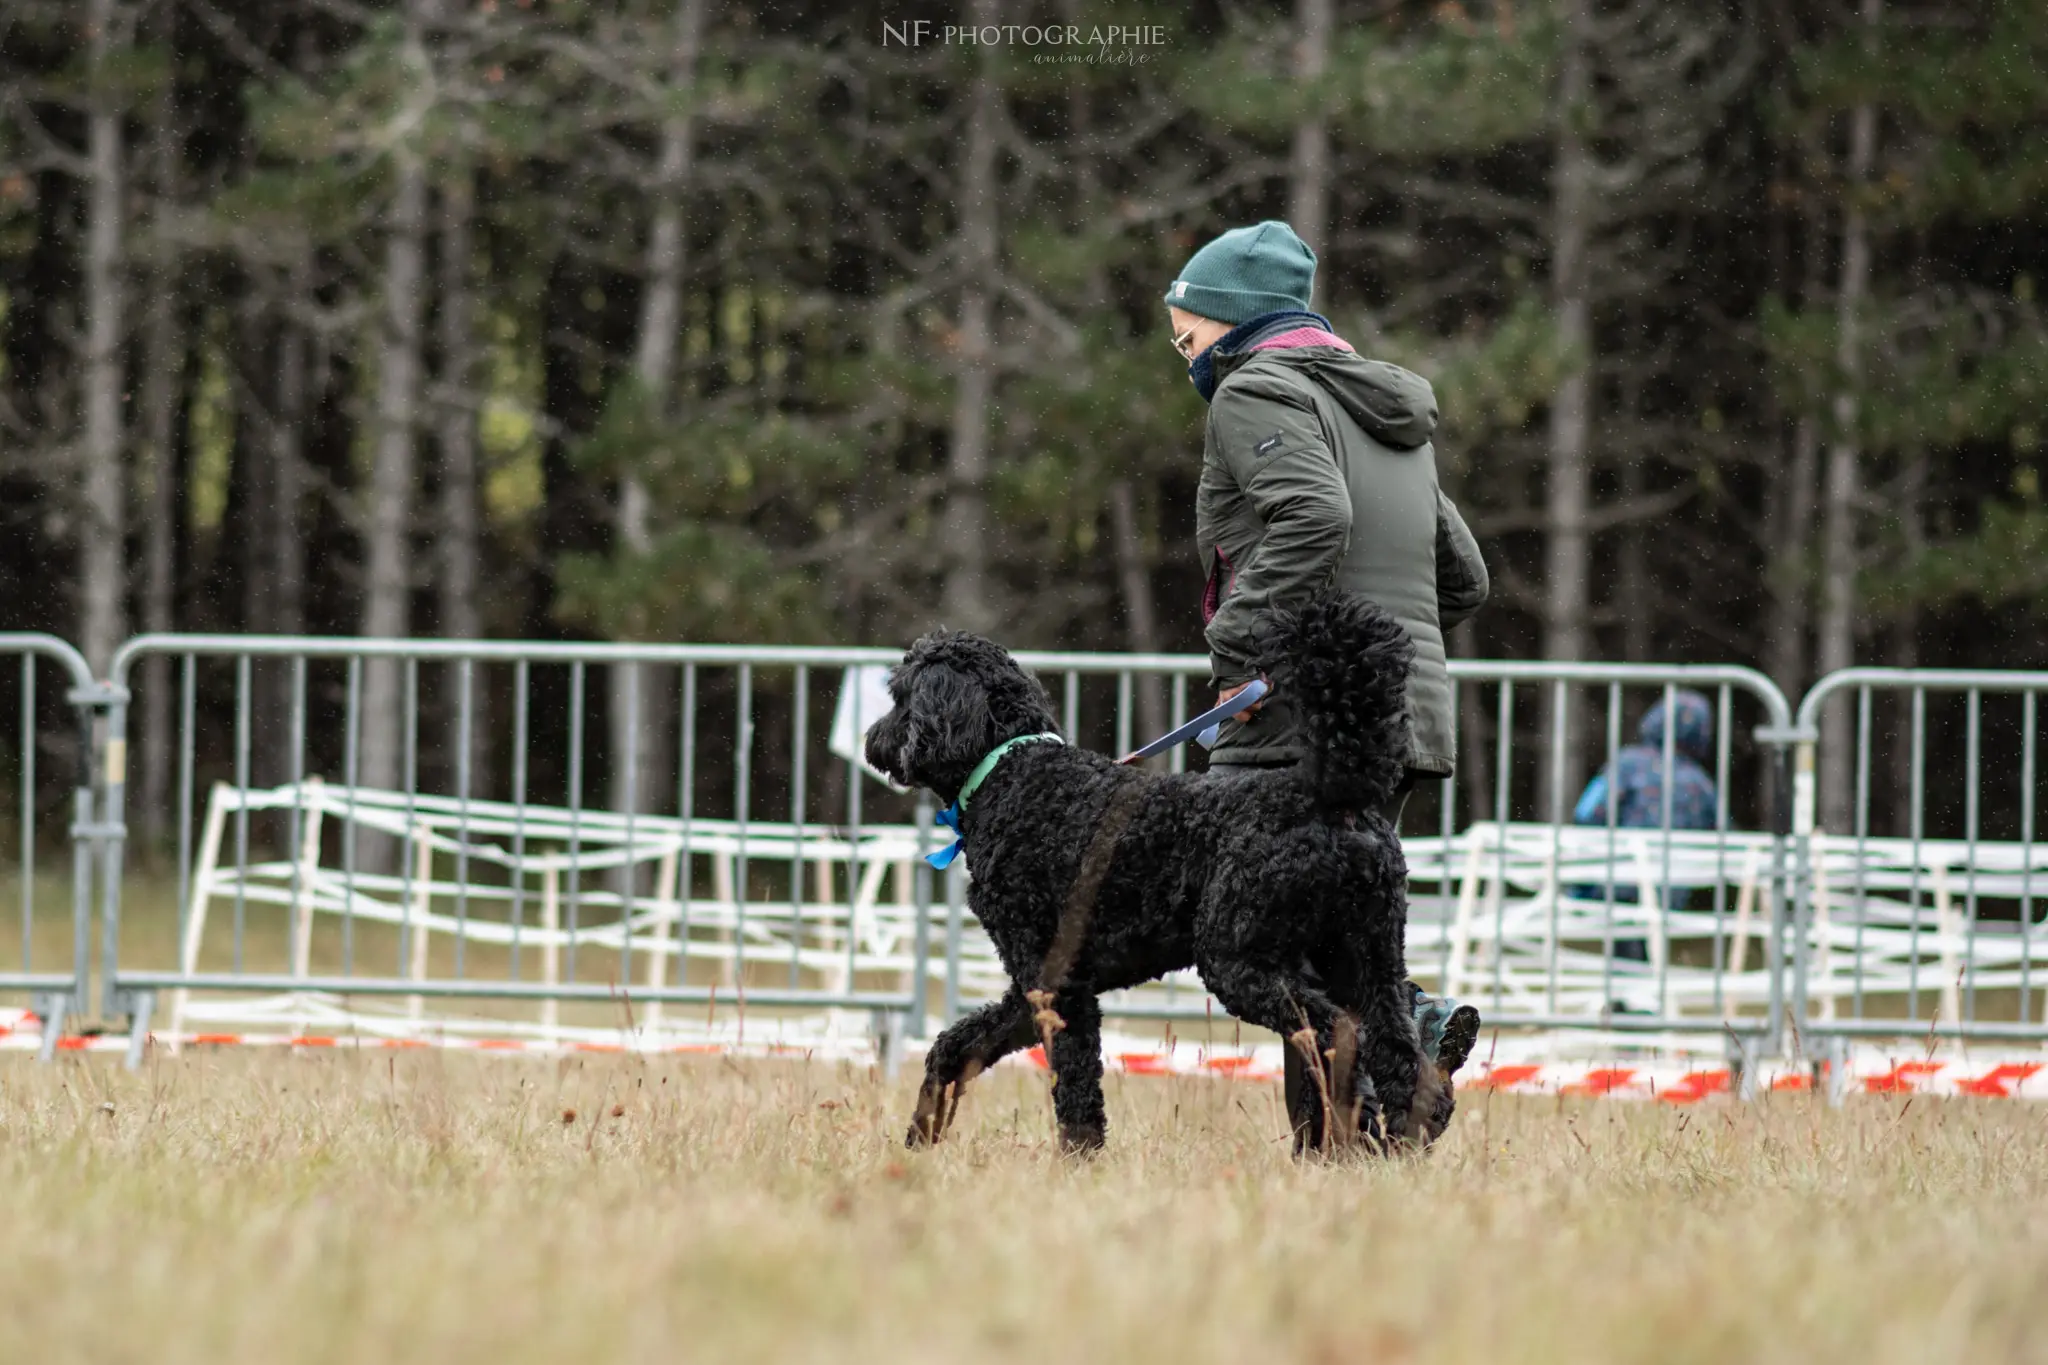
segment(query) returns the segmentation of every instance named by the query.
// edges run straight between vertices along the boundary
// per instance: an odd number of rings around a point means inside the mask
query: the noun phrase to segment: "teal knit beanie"
[[[1255,225],[1226,231],[1193,254],[1163,298],[1168,305],[1220,322],[1241,323],[1271,311],[1309,310],[1317,257],[1287,223],[1268,219]]]

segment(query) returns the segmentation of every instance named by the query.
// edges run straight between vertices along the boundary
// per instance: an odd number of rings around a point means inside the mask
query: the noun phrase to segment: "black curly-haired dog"
[[[1396,833],[1376,810],[1400,782],[1407,739],[1406,685],[1413,648],[1401,625],[1365,600],[1329,593],[1267,627],[1264,670],[1295,705],[1309,757],[1294,767],[1243,778],[1152,774],[1061,742],[1021,742],[1006,749],[967,798],[958,821],[973,874],[969,901],[1012,981],[1005,996],[948,1027],[932,1044],[908,1140],[915,1147],[942,1137],[966,1082],[1002,1057],[1049,1034],[1055,1113],[1063,1148],[1090,1151],[1105,1141],[1098,995],[1193,966],[1228,1011],[1306,1048],[1311,1030],[1321,1078],[1291,1117],[1309,1147],[1430,1142],[1441,1132],[1452,1108],[1448,1080],[1422,1051],[1405,970],[1406,870]],[[973,634],[941,629],[916,641],[889,677],[894,709],[868,732],[866,755],[874,767],[953,804],[979,765],[1005,742],[1058,730],[1045,688],[1001,647]]]

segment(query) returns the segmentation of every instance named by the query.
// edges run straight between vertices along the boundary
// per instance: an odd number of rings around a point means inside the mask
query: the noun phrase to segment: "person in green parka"
[[[1443,636],[1486,602],[1490,582],[1478,544],[1438,482],[1432,439],[1439,417],[1430,383],[1398,366],[1363,358],[1310,306],[1317,258],[1287,223],[1269,220],[1223,233],[1191,256],[1165,293],[1174,343],[1209,408],[1196,510],[1197,547],[1206,579],[1202,613],[1219,703],[1237,694],[1255,678],[1255,632],[1262,614],[1297,605],[1326,584],[1361,594],[1401,621],[1416,646],[1409,686],[1411,729],[1407,782],[1385,813],[1397,829],[1407,794],[1420,781],[1442,781],[1454,771],[1456,730]],[[1285,695],[1276,695],[1225,723],[1209,757],[1212,771],[1239,774],[1297,761],[1303,754]],[[1424,1042],[1448,1073],[1462,1065],[1478,1035],[1477,1011],[1414,989]],[[1290,1048],[1290,1089],[1302,1083]]]

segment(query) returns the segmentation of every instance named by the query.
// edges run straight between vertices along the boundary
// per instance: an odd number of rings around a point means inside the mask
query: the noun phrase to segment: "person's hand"
[[[1243,691],[1251,685],[1249,681],[1221,691],[1218,695],[1217,704],[1222,705]],[[1263,698],[1241,711],[1232,714],[1232,719],[1247,719],[1263,708],[1265,702]]]

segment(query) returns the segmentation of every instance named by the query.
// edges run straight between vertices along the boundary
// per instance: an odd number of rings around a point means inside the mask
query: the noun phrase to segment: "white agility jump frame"
[[[785,967],[826,995],[844,994],[860,979],[884,974],[906,993],[916,964],[913,861],[930,842],[899,826],[870,826],[856,839],[824,828],[594,812],[342,788],[314,778],[300,784],[248,792],[220,783],[211,790],[180,936],[179,972],[197,976],[215,901],[289,909],[285,969],[295,981],[309,980],[318,925],[382,926],[398,933],[409,982],[428,984],[433,941],[501,951],[515,972],[530,951],[539,961],[532,983],[544,989],[563,985],[566,953],[616,953],[617,977],[653,993],[679,982],[692,960],[713,963],[718,985],[739,996],[738,966]],[[293,811],[300,830],[296,857],[224,867],[221,851],[233,815],[261,811]],[[368,873],[321,861],[329,821],[401,842],[403,871]],[[737,894],[748,867],[775,864],[797,867],[809,894],[799,899]],[[188,990],[174,991],[167,1034],[178,1037],[191,1004]],[[650,993],[637,1010],[642,1027],[660,1027],[663,1000]],[[542,1029],[557,1026],[560,999],[544,993],[538,999]],[[406,996],[409,1017],[422,1020],[424,995]],[[642,892],[640,871],[652,867],[652,889]],[[634,873],[630,894],[618,888],[622,872]]]
[[[287,963],[293,979],[310,977],[316,938],[343,925],[377,925],[398,933],[408,981],[425,983],[432,943],[533,954],[534,982],[562,985],[564,954],[616,953],[617,977],[656,991],[707,963],[717,984],[737,994],[736,968],[791,966],[798,979],[828,994],[882,976],[906,990],[916,966],[915,830],[888,825],[865,828],[858,841],[818,827],[622,816],[302,784],[243,793],[224,784],[213,788],[185,915],[179,969],[197,976],[215,902],[238,902],[285,911]],[[1668,1032],[1756,1016],[1772,998],[1761,911],[1771,835],[1741,831],[1672,832],[1476,822],[1451,839],[1411,838],[1409,961],[1413,976],[1432,988],[1478,1003],[1488,1015],[1611,1023],[1616,1010],[1664,1020]],[[2048,850],[1949,841],[1862,840],[1859,847],[1816,836],[1809,988],[1822,1020],[1849,994],[1900,999],[1938,984],[1953,1012],[1958,963],[1972,961],[1980,988],[2018,987],[2024,957],[2048,959],[2048,931],[1972,933],[1957,906],[1964,858],[1974,857],[1973,889],[1984,897],[2014,894],[2028,873],[2048,874]],[[240,870],[220,864],[228,820],[237,811],[297,810],[301,828],[296,858],[251,862]],[[403,872],[351,872],[322,859],[323,834],[331,820],[404,841]],[[998,995],[1008,982],[985,936],[966,915],[954,957],[960,992],[969,1002]],[[1121,994],[1110,1009],[1137,1014],[1207,1014],[1214,1006],[1193,973]],[[279,1000],[209,1003],[204,1019],[281,1017]],[[183,1037],[191,1000],[174,991],[165,1038]],[[543,995],[537,1027],[543,1037],[559,1032],[559,1000]],[[623,893],[616,874],[624,867],[651,870],[651,887]],[[1920,886],[1933,894],[1933,916],[1916,915],[1901,893]],[[406,996],[406,1019],[430,1030],[422,996]],[[742,866],[775,870],[740,897]],[[565,923],[566,883],[578,879],[577,924]],[[649,999],[637,1022],[658,1031],[662,1002]],[[1615,944],[1633,939],[1644,946],[1641,961],[1616,956]],[[801,899],[761,893],[760,882],[807,892]],[[932,923],[944,933],[948,906],[931,905]],[[1627,869],[1610,900],[1608,868]],[[931,956],[926,971],[941,976],[946,961]],[[332,1024],[333,1005],[308,1009]]]
[[[308,980],[318,931],[373,924],[398,933],[408,982],[428,983],[431,941],[539,956],[538,986],[559,986],[565,952],[616,954],[617,978],[658,990],[699,962],[710,964],[720,986],[737,991],[737,967],[778,968],[829,995],[879,976],[906,992],[917,966],[913,860],[929,843],[904,826],[866,827],[857,840],[825,829],[722,821],[615,815],[337,788],[316,778],[294,786],[243,792],[223,784],[212,789],[184,924],[178,971],[197,978],[215,901],[288,910],[284,967],[295,981]],[[1625,830],[1621,842],[1636,904],[1588,897],[1586,885],[1606,877],[1608,833],[1599,830],[1479,823],[1452,839],[1410,839],[1410,968],[1418,979],[1502,1013],[1595,1021],[1623,1000],[1684,1027],[1710,1030],[1769,1001],[1769,973],[1749,948],[1761,936],[1756,910],[1770,836],[1740,833],[1661,836]],[[299,814],[297,857],[223,868],[220,851],[234,813],[289,810]],[[1008,983],[991,945],[964,910],[949,953],[925,960],[933,979],[950,972],[963,1001],[995,997]],[[402,840],[406,856],[399,872],[355,872],[320,857],[330,821]],[[1111,1013],[1194,1016],[1218,1013],[1193,972],[1109,999]],[[1644,911],[1664,903],[1666,881],[1723,901],[1723,911]],[[1615,962],[1612,941],[1635,936],[1652,944],[1647,963]],[[182,1037],[191,997],[175,990],[166,1036]],[[653,867],[652,889],[621,892],[619,870]],[[565,881],[581,887],[575,925],[564,924]],[[948,934],[953,905],[931,905],[931,927]],[[559,1003],[542,998],[538,1026],[557,1028]],[[739,896],[739,880],[766,865],[775,873]],[[807,889],[802,899],[759,892],[760,883]],[[426,1027],[422,995],[410,995],[407,1017]],[[1672,944],[1706,944],[1691,960],[1675,960]],[[207,1006],[209,1022],[237,1016],[228,1002]],[[659,1027],[660,1000],[644,1005],[641,1024]],[[250,1002],[246,1009],[273,1018],[276,1002]]]

